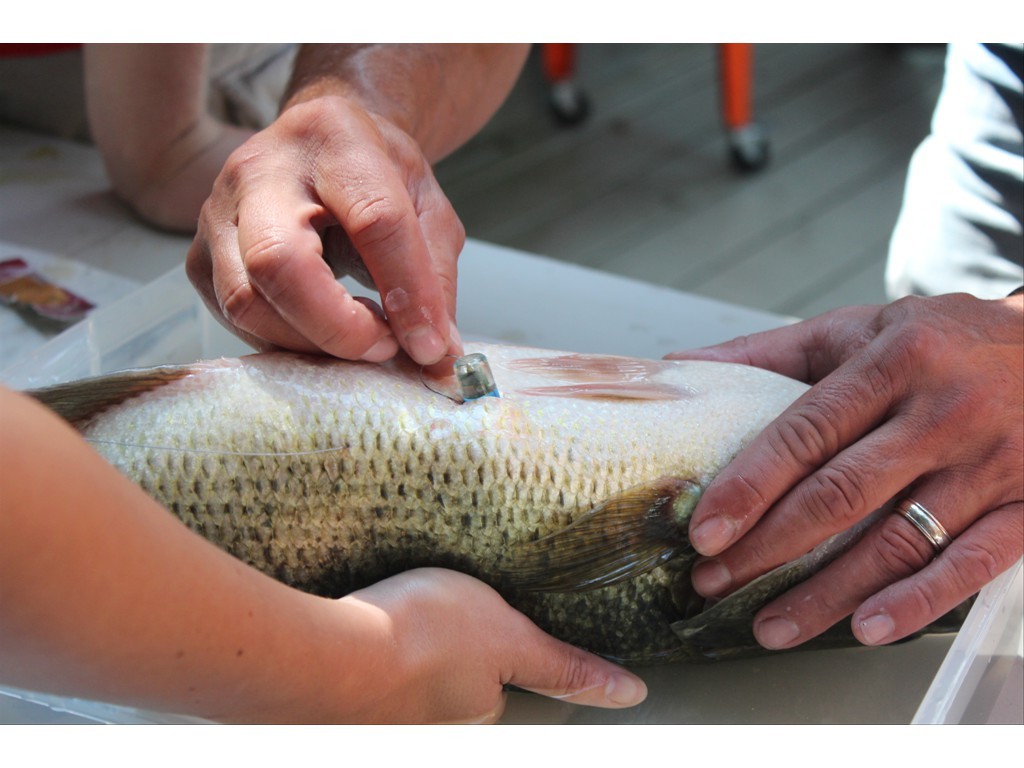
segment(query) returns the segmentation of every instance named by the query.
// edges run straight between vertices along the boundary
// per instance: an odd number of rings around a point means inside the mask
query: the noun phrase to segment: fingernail
[[[690,534],[690,543],[699,553],[709,556],[716,555],[727,547],[732,541],[738,526],[734,520],[721,517],[714,517],[699,524]]]
[[[398,349],[397,340],[392,336],[387,336],[377,342],[372,346],[362,355],[362,359],[369,362],[383,362],[391,358],[397,353]]]
[[[614,705],[625,707],[634,706],[644,700],[647,695],[647,687],[640,679],[630,675],[617,674],[611,676],[605,686],[604,693],[607,700]]]
[[[405,346],[412,358],[421,365],[430,365],[440,360],[447,350],[439,333],[431,325],[423,325],[412,330],[405,338]]]
[[[800,635],[799,627],[794,622],[781,617],[772,617],[756,623],[754,630],[757,641],[767,649],[780,649],[788,647],[793,641],[798,639]]]
[[[449,321],[449,333],[450,337],[449,348],[457,350],[461,353],[463,349],[463,344],[460,332],[453,321]]]
[[[858,622],[859,634],[864,643],[870,645],[875,645],[885,643],[895,633],[895,625],[891,617],[884,614],[875,614],[864,619]]]
[[[711,560],[697,563],[692,570],[691,579],[695,590],[704,597],[715,596],[728,592],[733,581],[730,570],[720,562]]]

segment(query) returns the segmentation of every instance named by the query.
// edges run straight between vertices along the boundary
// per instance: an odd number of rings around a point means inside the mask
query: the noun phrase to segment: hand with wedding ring
[[[885,644],[909,636],[961,603],[1019,560],[1024,552],[1024,297],[1016,295],[1000,300],[981,300],[962,293],[929,298],[906,298],[885,306],[846,307],[800,323],[708,348],[668,355],[677,359],[704,359],[750,364],[806,381],[813,385],[727,466],[706,490],[690,523],[690,540],[703,557],[693,570],[693,585],[703,596],[720,597],[895,501],[894,513],[883,516],[851,549],[821,571],[767,605],[755,616],[754,633],[763,647],[787,649],[812,638],[852,614],[852,632],[865,645]]]

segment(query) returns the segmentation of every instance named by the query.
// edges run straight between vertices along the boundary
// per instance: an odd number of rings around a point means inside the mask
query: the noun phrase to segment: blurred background
[[[579,123],[567,124],[551,109],[541,47],[535,47],[513,94],[492,121],[475,139],[438,165],[436,174],[472,237],[768,311],[804,318],[844,304],[885,302],[883,275],[888,239],[897,216],[909,157],[926,132],[942,82],[944,45],[764,44],[754,46],[751,73],[753,117],[766,131],[769,158],[759,171],[736,170],[723,126],[718,46],[707,44],[582,44],[574,46],[573,81],[584,95],[590,110]]]
[[[942,80],[945,46],[856,44],[588,44],[574,44],[560,74],[577,98],[552,103],[554,75],[546,56],[556,44],[536,44],[511,96],[483,131],[436,167],[438,178],[472,238],[789,317],[808,317],[842,305],[885,302],[883,278],[888,242],[899,211],[909,158],[927,132]],[[101,306],[181,265],[192,237],[151,228],[115,197],[98,151],[90,145],[56,138],[0,120],[0,260],[22,258],[51,279]],[[41,86],[16,89],[23,97],[55,104],[62,122],[85,124],[79,51],[6,61],[8,78],[0,78],[0,115],[5,115],[5,87],[23,79]],[[724,121],[721,51],[745,49],[752,59],[734,68],[746,79],[748,120],[761,130],[767,159],[737,167]],[[0,313],[0,362],[50,336],[12,312]],[[230,53],[250,46],[219,46]]]

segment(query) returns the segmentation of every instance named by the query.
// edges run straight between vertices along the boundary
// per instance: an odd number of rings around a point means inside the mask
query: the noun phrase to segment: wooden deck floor
[[[480,135],[437,167],[437,175],[472,237],[761,309],[804,318],[839,305],[884,301],[883,272],[888,238],[897,216],[909,156],[926,133],[941,83],[944,53],[943,47],[807,44],[765,44],[755,48],[755,96],[757,117],[769,130],[772,156],[768,167],[753,175],[737,174],[729,164],[720,120],[715,52],[712,45],[587,44],[578,47],[577,75],[592,105],[589,119],[573,128],[559,125],[548,111],[536,50],[510,99]]]

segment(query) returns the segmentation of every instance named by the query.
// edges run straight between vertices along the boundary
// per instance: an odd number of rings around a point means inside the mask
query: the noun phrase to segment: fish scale
[[[666,661],[756,649],[749,627],[708,649],[694,630],[681,639],[680,624],[702,610],[688,579],[695,555],[686,540],[687,519],[701,490],[743,445],[806,389],[805,385],[759,369],[714,363],[652,361],[501,346],[475,345],[487,355],[502,395],[462,403],[444,394],[452,382],[428,382],[407,358],[379,365],[275,353],[151,372],[128,372],[33,393],[56,410],[75,413],[77,425],[103,456],[195,531],[245,562],[297,588],[335,597],[415,566],[454,567],[486,581],[545,630],[569,642],[616,659],[635,662]],[[756,611],[739,593],[713,608],[746,616]]]

